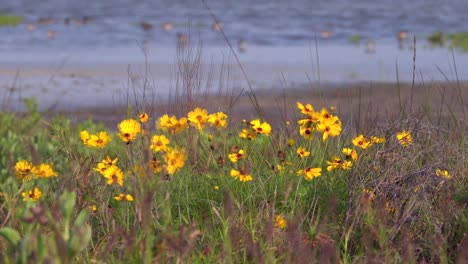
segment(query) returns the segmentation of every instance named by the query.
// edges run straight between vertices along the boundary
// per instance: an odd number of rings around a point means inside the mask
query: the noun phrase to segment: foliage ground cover
[[[217,109],[205,109],[205,105],[195,105],[184,113],[163,112],[158,115],[141,107],[138,112],[130,107],[128,113],[112,130],[91,120],[77,124],[64,117],[42,118],[33,100],[27,100],[28,113],[0,113],[0,144],[0,207],[2,260],[7,263],[52,262],[109,262],[114,263],[145,262],[262,263],[285,262],[290,263],[375,261],[386,262],[453,262],[462,260],[467,244],[466,233],[468,222],[466,209],[468,198],[466,175],[468,171],[466,125],[463,117],[443,116],[446,122],[436,122],[423,107],[410,113],[396,113],[396,118],[365,126],[365,131],[356,131],[350,123],[341,120],[335,107],[316,109],[305,101],[294,104],[296,118],[271,124],[258,113],[258,118],[233,122],[228,114]]]

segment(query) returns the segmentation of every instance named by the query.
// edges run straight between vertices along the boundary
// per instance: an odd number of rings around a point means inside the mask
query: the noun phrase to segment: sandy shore
[[[153,121],[164,113],[175,114],[181,117],[196,106],[206,107],[211,111],[223,111],[229,114],[232,123],[240,123],[242,119],[252,119],[262,116],[276,127],[281,125],[290,120],[295,120],[299,117],[295,102],[311,103],[317,111],[323,107],[335,106],[338,114],[346,124],[359,124],[362,129],[366,129],[366,125],[389,120],[397,120],[401,109],[407,114],[411,112],[413,116],[419,118],[431,116],[432,121],[440,123],[453,117],[464,123],[468,122],[468,83],[446,83],[416,84],[413,88],[411,84],[354,84],[342,88],[332,87],[318,88],[317,86],[297,88],[293,90],[286,90],[279,92],[275,89],[258,91],[254,94],[260,108],[260,114],[252,102],[252,97],[245,92],[239,95],[235,93],[228,96],[203,96],[190,100],[184,96],[180,97],[178,102],[173,98],[170,104],[147,101],[146,105],[141,100],[137,105],[133,104],[133,108],[136,113],[139,109],[149,112]],[[127,117],[127,108],[117,105],[105,107],[99,106],[71,111],[49,111],[44,113],[49,116],[53,116],[59,113],[70,118],[74,122],[80,122],[91,118],[96,121],[103,123],[111,129],[115,129],[118,122]]]
[[[192,87],[192,94],[200,93],[205,104],[213,110],[227,110],[234,97],[242,93],[231,109],[233,116],[246,117],[255,113],[252,103],[243,91],[250,91],[246,79],[230,51],[225,47],[195,48],[189,51],[179,52],[174,48],[147,47],[146,56],[139,46],[134,48],[81,51],[69,51],[21,53],[0,53],[3,62],[0,66],[0,105],[5,110],[24,111],[23,98],[35,97],[42,111],[68,113],[73,119],[82,120],[91,115],[97,120],[110,124],[125,115],[123,106],[128,102],[140,105],[144,104],[159,112],[172,110],[167,106],[176,93]],[[239,55],[239,59],[265,116],[275,120],[287,119],[296,101],[310,102],[317,106],[336,106],[345,116],[358,111],[381,115],[394,112],[401,105],[410,105],[411,90],[413,94],[413,106],[429,102],[435,106],[440,105],[443,93],[445,102],[461,102],[460,89],[465,95],[468,81],[468,54],[456,54],[454,63],[451,51],[443,49],[433,50],[418,46],[416,61],[415,86],[411,89],[413,74],[413,52],[409,50],[399,50],[391,45],[378,47],[376,54],[366,54],[361,46],[336,46],[318,45],[318,59],[314,47],[250,47],[247,53]],[[402,83],[398,88],[396,84],[397,79]],[[460,85],[455,84],[457,79],[461,81]],[[205,93],[212,94],[208,98]]]

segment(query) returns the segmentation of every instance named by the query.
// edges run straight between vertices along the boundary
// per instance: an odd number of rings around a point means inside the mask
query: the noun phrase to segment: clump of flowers
[[[227,126],[227,120],[228,116],[224,113],[222,112],[218,112],[216,113],[210,114],[208,118],[208,121],[212,127],[219,128],[217,129],[226,128]]]
[[[331,161],[326,161],[328,165],[327,167],[327,171],[332,171],[336,169],[342,169],[347,170],[351,169],[352,165],[352,161],[350,160],[345,160],[335,155],[332,159]]]
[[[253,180],[252,176],[248,174],[244,171],[243,170],[237,171],[239,170],[232,169],[230,172],[230,176],[240,181],[241,182],[246,182],[251,181]]]
[[[286,219],[281,215],[276,215],[274,219],[274,226],[277,228],[281,229],[285,229],[287,226],[288,225]]]
[[[305,180],[309,180],[308,181],[312,180],[317,177],[321,176],[322,169],[318,167],[316,168],[315,168],[310,167],[303,170],[300,170],[295,173],[299,176],[303,176]]]
[[[396,136],[397,141],[403,146],[405,147],[411,145],[413,140],[412,134],[408,131],[404,130],[402,131],[397,133]]]
[[[330,137],[335,137],[341,134],[342,128],[342,123],[338,116],[331,114],[328,110],[324,108],[319,112],[314,111],[314,108],[309,104],[304,106],[301,102],[297,102],[297,106],[302,114],[306,115],[306,118],[298,121],[300,135],[305,139],[310,140],[313,138],[312,131],[318,131],[322,132],[322,140],[325,141]]]
[[[58,176],[57,172],[54,171],[53,168],[52,164],[50,164],[42,163],[36,166],[35,166],[30,162],[26,160],[21,160],[16,163],[15,168],[16,175],[17,179],[22,180],[26,180],[26,181],[37,178],[45,178],[54,177]]]
[[[249,122],[248,123],[248,128],[244,128],[239,134],[239,137],[244,138],[246,138],[250,140],[254,140],[257,136],[258,135],[263,135],[261,134],[268,136],[271,132],[271,127],[269,123],[265,122],[261,122],[260,119],[256,119]],[[242,123],[247,123],[247,121],[246,121]]]
[[[111,137],[104,131],[99,132],[95,134],[90,135],[88,131],[84,130],[80,132],[80,137],[84,145],[87,146],[98,148],[103,148],[111,141]]]
[[[447,179],[451,179],[452,177],[447,170],[442,170],[439,168],[437,168],[435,174],[436,172],[436,176],[441,177]]]
[[[123,142],[128,143],[129,143],[137,138],[138,134],[141,133],[141,124],[135,120],[133,119],[126,119],[121,122],[118,126],[119,130],[119,135]]]
[[[33,189],[27,192],[22,192],[23,201],[31,201],[35,202],[39,200],[41,198],[42,194],[42,193],[39,188],[35,187]]]
[[[130,202],[134,200],[133,196],[129,194],[124,194],[122,193],[114,197],[115,200],[120,201],[128,201]]]
[[[49,164],[41,163],[40,165],[36,166],[33,167],[32,172],[36,177],[41,178],[45,178],[54,177],[58,175],[53,169],[51,164]]]
[[[253,131],[249,129],[241,129],[243,130],[239,133],[239,137],[248,139],[249,140],[254,140],[256,138],[257,134]]]
[[[166,114],[164,114],[157,122],[157,128],[170,133],[174,135],[180,133],[186,129],[187,127],[188,129],[188,123],[187,118],[183,117],[179,119],[175,116],[170,117]]]
[[[381,137],[371,136],[371,142],[374,144],[382,144],[386,142],[386,141],[385,137]]]
[[[117,158],[113,160],[108,156],[107,155],[106,159],[102,160],[97,166],[94,170],[100,173],[103,177],[107,179],[107,184],[110,185],[116,183],[121,186],[123,186],[124,180],[124,176],[123,172],[116,164],[118,160]]]

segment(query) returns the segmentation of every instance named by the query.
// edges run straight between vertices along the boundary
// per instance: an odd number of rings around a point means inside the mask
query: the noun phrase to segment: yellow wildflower
[[[245,157],[245,153],[243,149],[240,149],[236,154],[235,152],[228,155],[229,159],[234,163],[241,159],[241,158]]]
[[[287,227],[287,222],[283,216],[282,215],[279,215],[275,216],[274,222],[274,226],[277,228],[284,229]]]
[[[164,157],[166,164],[167,173],[170,175],[174,174],[176,172],[183,167],[186,159],[186,154],[184,149],[180,150],[172,149],[168,151]]]
[[[149,116],[145,111],[143,114],[142,112],[139,116],[139,118],[140,122],[145,123],[149,120]]]
[[[105,171],[112,166],[116,165],[118,158],[116,158],[113,160],[108,156],[103,160],[99,163],[98,164],[96,168],[94,168],[94,171],[98,172],[104,176],[105,175]]]
[[[451,179],[452,177],[447,170],[442,170],[438,168],[436,170],[436,176],[442,177],[446,179]]]
[[[353,145],[354,145],[361,148],[361,149],[365,149],[371,146],[371,142],[367,139],[361,134],[352,140]]]
[[[358,156],[356,150],[349,148],[344,148],[343,147],[342,152],[345,156],[345,159],[350,160],[355,160],[353,161],[357,160]]]
[[[34,175],[40,178],[46,178],[54,176],[57,176],[57,174],[53,169],[51,164],[45,164],[43,163],[39,165],[34,167],[33,166],[32,172]]]
[[[16,175],[17,179],[21,179],[30,180],[31,178],[31,173],[33,169],[33,164],[28,161],[24,160],[20,160],[22,161],[17,162],[15,166]]]
[[[129,143],[134,140],[135,140],[138,134],[141,133],[141,127],[140,123],[133,119],[126,119],[121,122],[118,126],[119,130],[119,135],[124,142]]]
[[[105,171],[103,176],[107,179],[107,183],[108,185],[112,185],[113,183],[117,183],[118,185],[123,186],[124,180],[123,182],[124,175],[121,169],[114,165],[113,165],[108,168]]]
[[[219,189],[219,186],[216,185],[212,188],[216,191],[220,190]]]
[[[340,158],[336,156],[334,156],[332,160],[333,161],[326,161],[328,165],[327,167],[327,171],[331,171],[335,169],[343,169],[347,170],[351,169],[352,165],[352,161],[348,160],[343,160]]]
[[[98,133],[90,136],[89,140],[87,141],[87,145],[88,145],[92,147],[101,148],[105,147],[111,140],[110,136],[104,131],[102,131]]]
[[[306,148],[301,147],[299,148],[298,148],[296,152],[299,157],[302,158],[310,156],[310,152],[305,149]]]
[[[246,182],[251,181],[253,180],[252,176],[241,171],[239,171],[232,169],[230,173],[230,176],[236,179],[237,179],[242,182]]]
[[[371,142],[375,144],[380,144],[385,143],[386,140],[384,136],[382,137],[371,136]]]
[[[273,164],[271,167],[274,172],[277,173],[282,173],[280,172],[284,171],[284,166],[280,164]]]
[[[93,204],[94,205],[89,205],[88,208],[92,213],[96,213],[97,211],[97,206]]]
[[[303,176],[305,180],[311,180],[317,177],[321,176],[322,169],[320,168],[312,168],[310,167],[303,170],[299,170],[296,174],[299,176]]]
[[[287,142],[287,144],[290,148],[291,147],[295,144],[295,142],[293,138],[289,138]]]
[[[212,126],[218,128],[226,128],[227,126],[227,120],[228,116],[224,113],[222,112],[218,112],[209,115],[208,121],[211,125]]]
[[[166,114],[163,115],[163,116],[159,118],[157,124],[157,128],[161,129],[166,131],[167,130],[174,125],[179,122],[175,116],[170,117]]]
[[[339,135],[341,133],[342,129],[342,124],[340,119],[336,116],[332,116],[331,118],[323,119],[324,120],[317,125],[317,130],[323,132],[323,141],[327,140],[329,136],[335,137]]]
[[[22,192],[23,201],[31,201],[35,202],[40,199],[41,195],[42,197],[42,192],[36,187],[33,188],[33,189],[28,192]]]
[[[90,135],[88,131],[85,130],[80,132],[80,137],[84,145],[92,147],[101,148],[105,147],[111,140],[110,136],[104,131],[102,131],[96,134]]]
[[[187,118],[183,117],[178,120],[176,116],[174,116],[170,117],[166,114],[159,118],[159,119],[157,123],[157,128],[165,131],[169,131],[172,134],[177,134],[181,132],[187,128],[188,127]]]
[[[134,200],[133,196],[129,194],[124,194],[122,193],[114,197],[115,200],[120,201],[130,201],[130,202]]]
[[[271,126],[266,122],[261,123],[259,119],[255,119],[257,120],[252,120],[250,123],[252,130],[258,134],[260,134],[269,135],[271,132]]]
[[[318,116],[320,122],[322,123],[326,123],[330,121],[330,119],[334,119],[336,117],[331,114],[330,114],[326,108],[322,108],[319,114],[319,118]]]
[[[406,147],[407,146],[411,145],[413,138],[410,132],[405,130],[402,131],[397,133],[396,136],[396,137],[398,141],[401,145]]]
[[[169,148],[170,140],[164,135],[154,135],[152,138],[152,143],[150,147],[156,153],[161,151],[164,152],[168,150]]]
[[[197,108],[192,111],[188,113],[188,119],[191,125],[198,129],[198,130],[202,130],[205,123],[208,122],[209,119],[208,112],[206,109]]]
[[[84,145],[88,145],[88,142],[90,138],[89,132],[85,130],[84,130],[80,132],[80,137]]]
[[[258,135],[254,132],[250,130],[245,129],[241,129],[243,130],[239,133],[239,137],[244,138],[246,138],[250,140],[254,140],[256,137]]]
[[[313,138],[313,133],[312,135],[313,129],[314,128],[305,126],[300,126],[299,132],[302,137],[307,140],[312,140]]]
[[[310,104],[308,104],[304,106],[302,103],[298,102],[295,104],[297,104],[297,108],[301,111],[301,113],[306,115],[310,115],[314,114],[314,109],[312,105]]]

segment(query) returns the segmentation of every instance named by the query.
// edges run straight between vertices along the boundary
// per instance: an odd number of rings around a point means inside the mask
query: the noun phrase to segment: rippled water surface
[[[280,0],[207,0],[207,3],[223,23],[225,32],[233,42],[243,39],[253,44],[274,46],[297,45],[307,45],[314,41],[316,35],[320,35],[320,31],[328,31],[332,34],[328,41],[339,43],[346,43],[352,35],[359,35],[363,39],[392,40],[400,30],[406,30],[418,36],[424,37],[436,31],[453,32],[468,31],[468,0],[412,0],[362,0],[358,1],[340,0]],[[211,27],[213,19],[201,1],[195,0],[145,0],[82,0],[78,1],[64,0],[5,0],[0,6],[0,13],[15,14],[24,17],[25,23],[15,27],[0,27],[1,40],[0,45],[1,50],[27,49],[33,46],[39,48],[54,48],[71,47],[81,48],[101,46],[134,45],[137,41],[160,45],[173,45],[176,41],[178,32],[189,32],[200,36],[205,45],[220,45],[225,42],[219,32],[212,31]],[[171,22],[175,28],[167,32],[162,30],[161,24]],[[154,27],[146,32],[141,26],[142,21]],[[53,31],[55,35],[52,42],[47,36],[47,31]],[[27,32],[27,23],[34,24],[34,30]],[[38,24],[39,20],[50,19],[50,23]],[[78,26],[76,21],[81,24],[83,18],[87,19],[84,25]],[[70,18],[69,26],[64,22]]]

